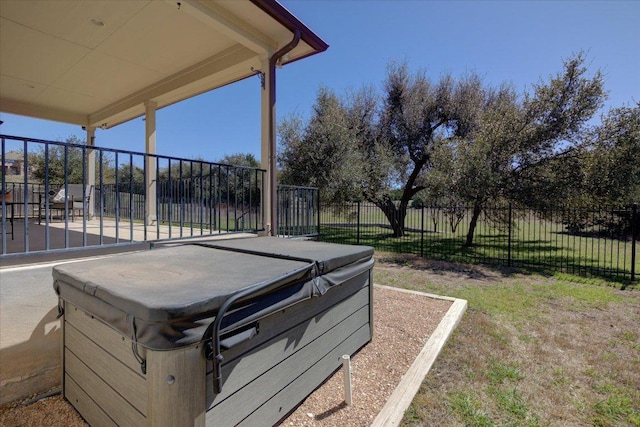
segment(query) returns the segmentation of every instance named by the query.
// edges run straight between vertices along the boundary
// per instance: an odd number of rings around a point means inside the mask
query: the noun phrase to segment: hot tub
[[[271,425],[283,418],[340,366],[342,355],[354,353],[372,339],[372,281],[373,251],[370,247],[340,245],[265,237],[184,245],[58,266],[53,269],[54,287],[60,298],[60,310],[63,315],[63,392],[65,397],[91,425],[152,426],[198,426]]]

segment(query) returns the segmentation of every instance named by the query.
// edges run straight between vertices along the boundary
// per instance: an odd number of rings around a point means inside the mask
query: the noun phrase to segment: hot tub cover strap
[[[308,265],[298,270],[311,274],[305,285],[310,292],[309,297],[324,295],[331,287],[340,284],[362,272],[371,268],[373,263],[372,259],[360,259],[348,266],[343,267],[321,276],[323,268],[316,260],[285,255],[253,252],[262,256],[298,261],[306,261]],[[222,305],[218,312],[212,328],[212,352],[211,357],[213,366],[212,387],[214,394],[220,394],[222,386],[222,371],[221,366],[224,359],[221,347],[221,327],[228,309],[238,302],[251,297],[267,294],[277,288],[277,283],[290,282],[295,271],[290,274],[276,279],[271,283],[260,284],[232,296]],[[280,301],[278,305],[291,305],[305,299],[304,295],[309,295],[305,292],[294,298],[290,298]],[[248,251],[234,248],[230,250],[246,253]],[[245,323],[253,320],[250,316],[244,319]]]
[[[288,274],[274,279],[273,281],[259,284],[251,288],[246,289],[228,298],[219,309],[213,324],[212,332],[213,366],[213,392],[218,395],[221,391],[222,383],[222,377],[221,366],[223,359],[221,352],[221,326],[225,315],[228,309],[238,302],[251,298],[270,293],[287,283],[291,282],[293,277],[298,275],[298,273],[303,273],[311,279],[315,276],[317,269],[315,261],[310,260],[309,264],[299,269]],[[291,300],[288,305],[301,301],[300,297],[295,300]],[[313,282],[307,281],[308,288]]]
[[[137,329],[136,325],[135,316],[127,315],[128,322],[130,326],[130,330],[132,331],[131,338],[132,348],[132,352],[136,360],[140,365],[142,374],[146,374],[146,359],[141,356],[138,348]]]

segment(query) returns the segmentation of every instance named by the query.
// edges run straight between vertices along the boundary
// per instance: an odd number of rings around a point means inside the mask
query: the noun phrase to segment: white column
[[[146,200],[145,207],[147,225],[154,225],[157,219],[156,204],[156,161],[155,157],[145,157]],[[152,101],[147,101],[145,104],[145,153],[150,154],[156,154],[156,113],[157,103]]]
[[[272,91],[276,88],[271,79],[275,79],[275,74],[271,71],[268,58],[264,58],[261,63],[261,69],[264,74],[264,86],[261,93],[261,167],[267,171],[264,184],[264,193],[262,197],[262,212],[265,224],[265,235],[274,235],[275,233],[272,215],[275,198],[276,179],[275,160],[275,105],[272,105]]]
[[[95,214],[95,200],[96,156],[95,150],[89,148],[86,152],[86,164],[87,170],[86,183],[89,187],[89,194],[86,195],[89,201],[87,215],[87,219],[93,218]],[[86,147],[95,147],[95,127],[86,127]]]

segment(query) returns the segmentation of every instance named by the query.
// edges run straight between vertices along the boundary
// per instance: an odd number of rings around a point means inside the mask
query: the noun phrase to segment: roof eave
[[[251,2],[293,33],[298,29],[301,31],[301,39],[315,51],[295,59],[292,62],[320,53],[328,49],[329,45],[303,23],[276,0],[251,0]]]

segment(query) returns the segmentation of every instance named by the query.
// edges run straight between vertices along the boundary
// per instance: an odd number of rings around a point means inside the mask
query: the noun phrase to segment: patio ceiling
[[[63,0],[1,0],[0,5],[0,111],[92,127],[108,128],[143,115],[146,101],[155,102],[161,108],[255,74],[275,52],[291,41],[296,28],[301,31],[301,39],[297,46],[282,59],[284,64],[325,50],[328,45],[324,42],[275,0],[171,0],[131,0],[127,1]]]

